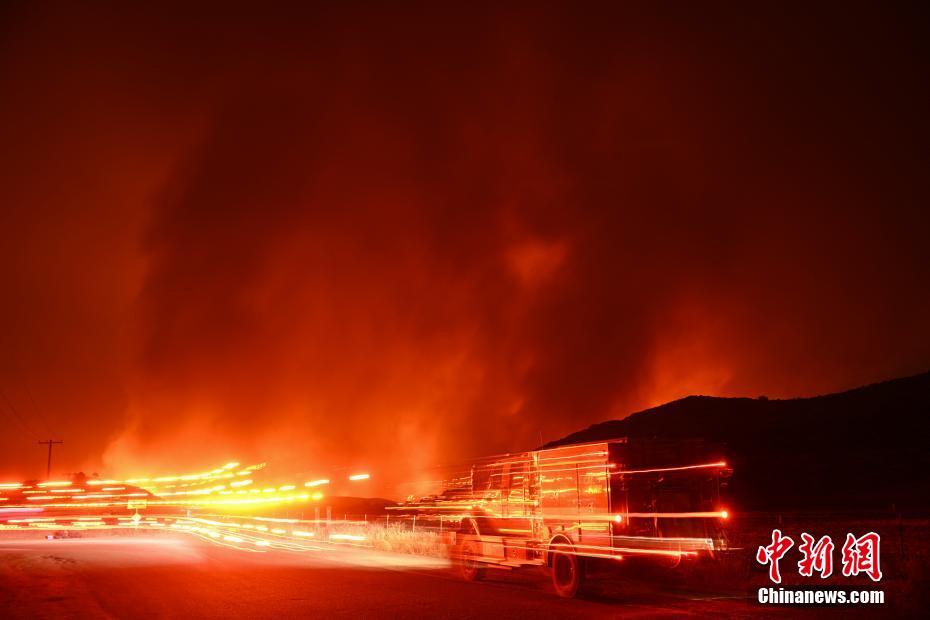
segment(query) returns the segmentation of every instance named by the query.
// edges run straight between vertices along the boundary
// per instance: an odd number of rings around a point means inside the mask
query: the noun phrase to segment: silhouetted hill
[[[723,444],[734,472],[730,491],[742,510],[800,510],[823,509],[888,510],[894,505],[900,510],[930,510],[930,372],[834,394],[786,400],[691,396],[634,414],[625,419],[603,422],[550,443],[546,447],[621,437],[698,438]]]

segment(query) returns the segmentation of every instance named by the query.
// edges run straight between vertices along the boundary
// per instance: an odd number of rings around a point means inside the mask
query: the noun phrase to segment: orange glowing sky
[[[284,10],[263,14],[178,8],[39,6],[11,2],[0,11],[0,280],[3,284],[0,325],[0,479],[41,475],[45,456],[35,439],[64,439],[55,468],[127,475],[156,470],[192,470],[231,460],[272,463],[294,473],[372,470],[371,492],[396,493],[393,482],[417,479],[429,464],[534,446],[590,424],[692,393],[780,397],[826,392],[924,370],[930,365],[930,246],[927,242],[927,36],[908,15],[827,12],[734,14],[731,9],[693,6],[662,15],[636,9],[514,6],[459,14],[450,8]]]

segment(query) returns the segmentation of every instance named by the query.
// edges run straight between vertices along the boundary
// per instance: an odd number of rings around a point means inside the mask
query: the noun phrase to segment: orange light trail
[[[633,474],[656,473],[691,470],[709,468],[724,468],[727,466],[726,462],[722,461],[720,462],[710,463],[694,465],[671,467],[633,470],[620,470],[615,472],[611,472],[611,475],[624,475]]]
[[[638,518],[721,518],[726,519],[730,515],[725,511],[719,511],[715,512],[674,512],[632,513],[624,513],[624,516]]]
[[[20,483],[4,483],[0,488],[0,501],[10,508],[41,502],[45,509],[127,508],[226,507],[232,510],[251,509],[303,502],[317,502],[325,498],[321,492],[301,492],[296,483],[278,484],[260,489],[250,487],[254,480],[244,477],[264,470],[265,463],[240,468],[239,462],[230,462],[221,467],[199,473],[137,478],[81,481],[77,483],[65,480],[30,484]]]

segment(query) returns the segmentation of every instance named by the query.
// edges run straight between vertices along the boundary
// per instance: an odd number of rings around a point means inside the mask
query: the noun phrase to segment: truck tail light
[[[613,535],[623,535],[626,529],[626,525],[624,517],[622,514],[614,514],[610,521],[610,530]]]

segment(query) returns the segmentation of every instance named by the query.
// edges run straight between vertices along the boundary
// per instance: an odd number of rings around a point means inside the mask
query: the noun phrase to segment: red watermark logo
[[[874,532],[870,532],[860,537],[848,533],[841,551],[842,573],[844,577],[853,577],[863,573],[876,582],[881,580],[882,574],[880,567],[880,535]],[[824,579],[833,574],[833,555],[835,546],[830,535],[823,536],[818,540],[806,532],[801,534],[801,544],[797,547],[802,556],[797,563],[799,575],[811,578],[816,571]],[[791,537],[783,535],[779,529],[773,529],[770,545],[759,546],[756,555],[756,561],[763,565],[768,565],[770,581],[781,584],[780,562],[795,543]]]

